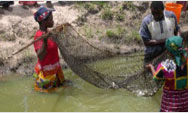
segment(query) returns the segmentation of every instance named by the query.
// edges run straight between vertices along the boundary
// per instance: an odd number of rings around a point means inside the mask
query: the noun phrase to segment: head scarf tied
[[[34,17],[35,21],[40,22],[48,17],[51,12],[56,10],[54,9],[46,8],[44,7],[42,5],[34,15]]]
[[[174,36],[172,37],[171,37],[166,40],[165,45],[167,49],[171,54],[175,56],[175,60],[177,65],[180,66],[183,64],[182,55],[187,57],[187,53],[185,49],[184,49],[182,45],[183,39],[179,36]]]

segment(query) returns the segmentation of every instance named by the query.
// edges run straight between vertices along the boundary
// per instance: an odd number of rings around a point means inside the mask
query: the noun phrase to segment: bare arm
[[[181,35],[181,31],[179,29],[177,32],[177,36],[180,36]],[[175,35],[176,35],[176,34],[175,33]]]
[[[155,74],[155,70],[153,65],[152,64],[148,64],[147,66],[146,64],[146,68],[149,68],[151,70],[153,77]]]
[[[162,39],[160,40],[154,40],[144,41],[144,43],[146,46],[150,46],[163,45],[165,44],[166,39]]]

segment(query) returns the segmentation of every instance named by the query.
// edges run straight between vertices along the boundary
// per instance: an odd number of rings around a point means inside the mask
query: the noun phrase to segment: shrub
[[[113,16],[114,16],[112,11],[109,9],[105,9],[102,13],[102,19],[107,20],[113,20]]]
[[[118,34],[114,31],[110,30],[107,30],[106,33],[107,37],[110,38],[118,38]]]
[[[125,17],[124,14],[118,13],[116,15],[116,20],[120,21],[124,21]]]
[[[134,5],[132,1],[125,1],[122,6],[123,8],[123,9],[136,10],[136,6]]]
[[[141,38],[138,31],[132,30],[134,31],[130,32],[131,33],[127,35],[126,40],[126,41],[131,42],[129,41],[133,42],[132,41],[137,43],[141,43]]]
[[[140,41],[141,43],[141,38],[139,32],[137,31],[132,31],[132,35],[133,39],[139,43]]]
[[[89,13],[94,14],[99,12],[100,11],[97,5],[95,4],[93,4],[89,2],[85,4],[84,8],[88,10]]]
[[[114,29],[108,30],[106,32],[107,37],[109,38],[122,39],[124,36],[125,38],[126,30],[120,26],[118,26]]]
[[[91,2],[85,1],[77,1],[75,5],[76,8],[84,8],[92,12],[92,11],[96,11],[96,8],[98,12],[99,11],[106,6],[108,6],[108,3],[110,2],[106,1],[89,1]]]
[[[82,27],[82,31],[83,30],[86,37],[87,38],[92,38],[93,36],[93,29],[87,25],[85,25]]]

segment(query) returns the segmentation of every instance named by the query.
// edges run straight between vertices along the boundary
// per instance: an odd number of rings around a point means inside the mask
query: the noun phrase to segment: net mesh
[[[55,29],[54,34],[58,37],[53,39],[57,44],[60,50],[60,52],[65,61],[71,69],[74,72],[80,77],[86,81],[100,88],[111,88],[116,89],[121,88],[125,88],[134,93],[138,95],[142,95],[147,96],[153,95],[159,88],[162,84],[157,84],[152,81],[152,76],[150,72],[144,70],[143,64],[144,52],[142,51],[137,52],[133,52],[119,53],[119,50],[111,48],[106,47],[101,43],[97,42],[92,42],[92,43],[88,41],[84,38],[69,24],[65,24],[60,27]],[[155,65],[167,56],[163,53],[151,62]]]

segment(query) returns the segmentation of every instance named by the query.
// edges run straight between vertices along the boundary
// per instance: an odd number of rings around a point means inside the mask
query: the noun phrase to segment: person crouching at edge
[[[163,92],[161,103],[161,112],[187,112],[188,110],[188,64],[187,49],[182,46],[183,39],[179,36],[175,36],[168,38],[165,43],[165,46],[169,54],[175,60],[170,60],[168,59],[160,63],[157,68],[155,72],[154,67],[152,64],[148,64],[147,67],[148,69],[149,67],[152,72],[153,76],[153,80],[157,82],[162,81],[164,81]]]
[[[34,48],[38,58],[38,61],[35,67],[36,76],[35,89],[36,91],[45,92],[49,92],[55,90],[57,87],[62,86],[65,81],[64,76],[62,69],[60,65],[58,51],[58,47],[56,43],[52,40],[52,36],[48,37],[50,38],[46,38],[38,41],[34,43]],[[48,28],[52,28],[54,24],[53,18],[52,11],[56,11],[53,9],[48,9],[44,7],[41,6],[38,10],[34,15],[34,17],[35,21],[39,23],[39,29],[36,33],[34,37],[34,41],[35,40],[48,32]]]

